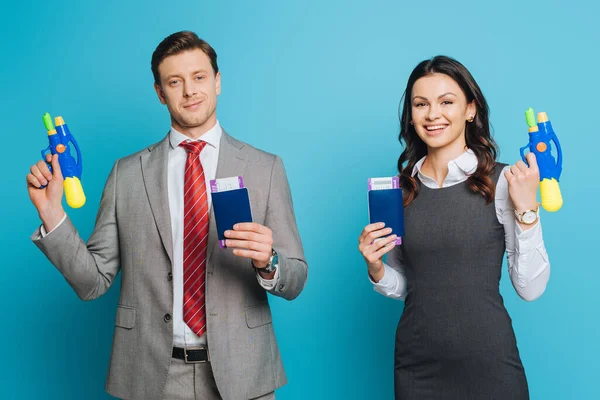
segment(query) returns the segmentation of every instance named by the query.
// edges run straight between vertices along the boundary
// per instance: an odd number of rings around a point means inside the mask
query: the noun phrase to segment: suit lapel
[[[243,175],[247,160],[246,159],[243,150],[244,144],[234,139],[223,130],[221,138],[216,174],[216,179],[231,177],[232,176]],[[211,206],[211,212],[210,216],[209,229],[207,261],[208,271],[211,272],[214,270],[214,265],[210,264],[210,260],[215,248],[219,248],[218,238],[213,208]]]
[[[143,179],[150,205],[156,225],[164,247],[168,255],[172,266],[173,260],[173,250],[172,233],[168,195],[168,164],[169,136],[168,134],[165,139],[148,149],[149,151],[141,156],[141,163]]]

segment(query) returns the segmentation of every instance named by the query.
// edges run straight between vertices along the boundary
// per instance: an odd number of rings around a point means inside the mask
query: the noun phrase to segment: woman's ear
[[[472,100],[467,106],[466,119],[468,122],[472,122],[474,119],[476,115],[477,111],[476,107],[475,100]]]

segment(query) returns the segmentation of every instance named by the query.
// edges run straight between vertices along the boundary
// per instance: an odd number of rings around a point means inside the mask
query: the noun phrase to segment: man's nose
[[[184,82],[184,96],[187,97],[193,97],[197,92],[193,83],[186,82],[185,84]]]

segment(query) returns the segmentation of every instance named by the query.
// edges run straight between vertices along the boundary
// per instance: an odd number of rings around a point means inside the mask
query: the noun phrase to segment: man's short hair
[[[193,31],[180,31],[172,34],[165,38],[157,47],[153,53],[151,61],[151,68],[154,78],[155,83],[160,86],[160,75],[158,71],[158,67],[163,60],[169,56],[178,54],[182,52],[197,49],[201,50],[209,57],[215,76],[218,72],[217,57],[216,52],[207,42],[200,38]]]

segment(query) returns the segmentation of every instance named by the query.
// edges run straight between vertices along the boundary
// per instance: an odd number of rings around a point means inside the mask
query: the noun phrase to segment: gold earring
[[[473,116],[470,116],[468,120],[467,120],[469,123],[473,122],[474,118]]]

